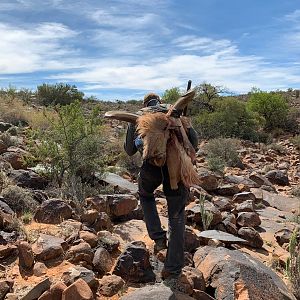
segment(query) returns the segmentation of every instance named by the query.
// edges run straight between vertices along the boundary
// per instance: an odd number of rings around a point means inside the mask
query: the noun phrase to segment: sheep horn
[[[193,89],[188,91],[176,101],[173,107],[173,109],[179,110],[183,110],[191,100],[192,100],[195,95],[195,90]]]
[[[105,113],[104,117],[106,118],[129,122],[135,124],[137,119],[139,116],[136,114],[125,111],[109,111]]]

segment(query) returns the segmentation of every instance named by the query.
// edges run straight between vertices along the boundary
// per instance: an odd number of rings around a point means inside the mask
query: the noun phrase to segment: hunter
[[[144,214],[144,218],[149,236],[155,242],[154,247],[154,252],[156,253],[163,249],[167,249],[167,253],[165,263],[161,275],[163,280],[172,279],[178,280],[184,265],[184,246],[185,224],[185,207],[189,194],[189,189],[180,182],[177,190],[171,189],[170,184],[168,170],[167,166],[159,167],[152,164],[147,160],[143,160],[138,180],[138,190],[140,201]],[[166,197],[168,208],[168,219],[169,221],[168,240],[166,231],[162,228],[155,201],[154,191],[163,183],[163,190]],[[142,152],[143,146],[143,142],[136,132],[136,125],[129,123],[124,146],[126,153],[130,156],[134,155],[138,150]],[[157,94],[151,93],[145,96],[143,101],[144,107],[148,107],[151,109],[158,109],[161,107],[166,109],[167,105],[161,103],[160,97]],[[198,144],[197,132],[190,126],[187,133],[189,139],[195,150]],[[176,112],[178,118],[182,112]]]

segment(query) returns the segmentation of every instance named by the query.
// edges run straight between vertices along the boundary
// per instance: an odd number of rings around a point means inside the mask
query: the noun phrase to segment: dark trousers
[[[138,183],[139,185],[139,195],[144,214],[144,218],[150,238],[153,240],[164,239],[166,238],[166,232],[162,229],[160,220],[158,214],[154,194],[155,189],[162,183],[165,196],[166,196],[168,208],[169,230],[167,255],[165,263],[165,270],[174,274],[179,274],[184,266],[184,244],[185,222],[185,206],[188,196],[188,189],[180,182],[177,190],[172,190],[170,186],[169,177],[167,166],[159,167],[152,165],[146,161],[144,161],[140,171]]]

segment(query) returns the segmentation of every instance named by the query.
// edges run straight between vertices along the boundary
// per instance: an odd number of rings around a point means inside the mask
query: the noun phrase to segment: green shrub
[[[285,128],[288,116],[289,110],[288,104],[280,94],[264,92],[259,90],[254,90],[251,95],[247,104],[248,109],[253,112],[257,113],[264,118],[265,122],[264,128],[269,131],[276,128]]]
[[[176,102],[181,95],[180,90],[178,87],[173,87],[172,89],[166,90],[162,96],[162,98],[163,102],[172,104]]]
[[[33,149],[35,155],[45,166],[49,171],[51,177],[60,187],[64,184],[69,184],[74,197],[77,198],[76,186],[78,182],[78,177],[86,177],[87,173],[91,175],[97,171],[101,171],[103,164],[102,158],[103,156],[103,132],[104,128],[101,124],[99,116],[99,107],[95,107],[92,113],[85,115],[81,102],[77,101],[69,105],[55,108],[58,116],[54,119],[50,120],[50,126],[48,130],[44,132],[40,131],[38,135],[40,139],[40,145]]]
[[[207,160],[208,166],[210,170],[217,173],[221,173],[221,175],[224,171],[225,166],[225,162],[222,157],[209,156]]]
[[[290,239],[289,246],[289,250],[290,256],[287,262],[287,273],[291,281],[293,287],[294,293],[297,299],[300,299],[300,244],[298,238],[299,230],[295,229]]]
[[[1,195],[4,199],[4,200],[14,212],[18,213],[31,212],[35,211],[35,210],[38,205],[38,203],[34,200],[32,195],[30,192],[23,188],[18,186],[12,185],[10,185],[3,189]]]
[[[214,108],[214,112],[210,112],[206,111],[199,115],[194,118],[193,123],[195,128],[198,132],[201,138],[233,137],[245,139],[256,140],[258,139],[257,128],[258,130],[259,121],[256,115],[247,111],[245,103],[232,98],[228,98],[223,100],[218,100],[213,103]]]
[[[201,195],[199,200],[200,210],[201,218],[203,229],[204,231],[209,229],[209,227],[213,219],[213,215],[211,211],[205,209],[205,196],[203,196]]]
[[[241,162],[237,151],[238,147],[238,141],[234,139],[218,138],[220,139],[214,139],[210,140],[208,144],[206,145],[205,150],[207,154],[208,162],[213,160],[218,163],[217,164],[217,165],[222,166],[222,162],[224,166],[233,167],[239,166]]]
[[[37,96],[38,102],[42,104],[47,106],[50,105],[54,105],[58,104],[63,105],[67,105],[77,100],[82,101],[83,99],[84,93],[80,92],[75,85],[71,85],[63,83],[58,83],[53,85],[44,83],[44,84],[37,87]]]
[[[19,143],[18,142],[17,138],[16,138],[12,136],[7,132],[3,132],[5,133],[0,134],[0,141],[2,141],[2,142],[7,148],[11,146],[15,146]]]
[[[296,148],[296,149],[300,150],[300,135],[298,135],[296,136],[291,139],[291,141]]]

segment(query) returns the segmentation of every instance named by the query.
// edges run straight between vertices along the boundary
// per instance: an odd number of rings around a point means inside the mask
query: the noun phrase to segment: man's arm
[[[124,143],[124,149],[126,153],[130,156],[133,156],[137,151],[138,150],[136,146],[135,145],[134,141],[136,137],[136,134],[135,125],[131,123],[128,124],[128,125],[125,142]]]

